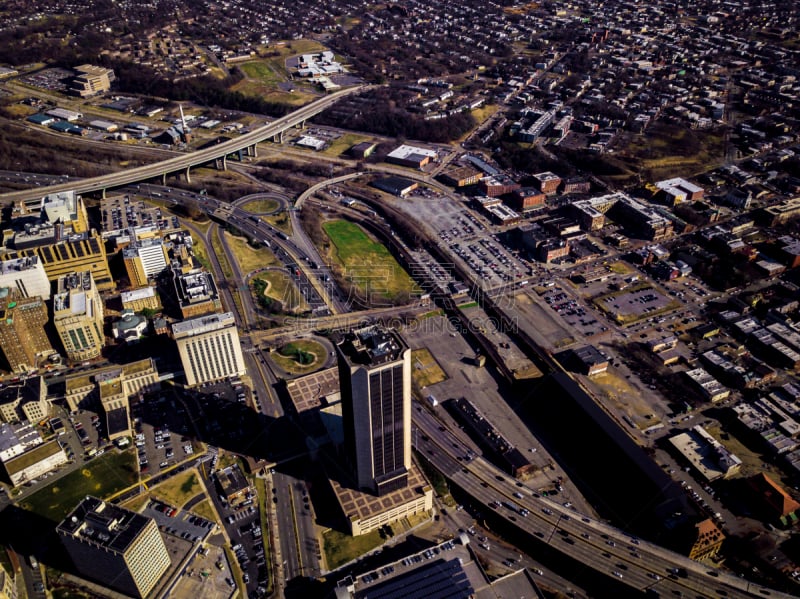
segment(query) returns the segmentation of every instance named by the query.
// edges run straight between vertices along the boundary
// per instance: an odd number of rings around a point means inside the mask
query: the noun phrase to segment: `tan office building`
[[[49,319],[45,302],[40,297],[26,298],[20,297],[16,290],[0,287],[0,350],[6,363],[5,367],[14,372],[22,372],[37,367],[37,363],[45,356],[54,352],[44,328]]]
[[[57,279],[57,291],[53,299],[53,322],[63,345],[68,359],[74,362],[78,362],[99,357],[105,344],[103,329],[103,306],[90,271],[70,273]]]

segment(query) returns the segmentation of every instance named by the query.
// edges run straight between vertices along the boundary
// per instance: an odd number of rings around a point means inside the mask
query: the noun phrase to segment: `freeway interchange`
[[[523,495],[520,488],[503,472],[481,457],[468,454],[470,448],[460,442],[421,404],[416,404],[412,412],[412,439],[416,450],[451,482],[483,506],[484,513],[494,511],[506,521],[539,541],[621,584],[652,596],[711,597],[743,598],[768,596],[788,599],[792,596],[769,589],[702,564],[652,543],[635,538],[621,530],[600,521],[586,517],[556,502],[528,491]],[[524,517],[521,510],[528,510]]]

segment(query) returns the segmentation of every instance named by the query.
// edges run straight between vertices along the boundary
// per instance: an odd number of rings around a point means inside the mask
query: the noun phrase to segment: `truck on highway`
[[[519,514],[524,517],[528,517],[529,511],[508,500],[504,500],[502,503],[505,507]]]

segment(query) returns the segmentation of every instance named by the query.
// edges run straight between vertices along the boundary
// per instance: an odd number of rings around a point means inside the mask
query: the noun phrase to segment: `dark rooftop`
[[[120,408],[114,409],[107,412],[106,421],[109,436],[110,435],[115,435],[126,431],[130,428],[126,406]]]
[[[125,552],[131,544],[140,534],[151,519],[130,510],[103,501],[95,497],[87,496],[57,527],[57,533],[67,536],[77,536],[85,542],[121,554]]]
[[[371,326],[349,332],[338,345],[339,351],[351,365],[364,365],[371,366],[381,364],[399,359],[402,353],[408,347],[397,333],[377,326]]]
[[[464,598],[471,597],[475,591],[472,586],[459,560],[455,559],[449,560],[437,559],[402,575],[394,577],[387,581],[355,593],[356,599],[404,599],[408,597],[424,597],[431,599]]]

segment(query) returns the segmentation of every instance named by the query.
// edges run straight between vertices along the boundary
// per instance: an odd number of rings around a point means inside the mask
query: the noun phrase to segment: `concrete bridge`
[[[363,91],[370,86],[357,86],[327,95],[265,125],[231,140],[209,147],[152,164],[95,177],[77,180],[55,185],[0,194],[0,201],[16,201],[40,198],[49,194],[68,191],[83,193],[100,191],[105,195],[106,190],[160,177],[164,183],[167,176],[174,174],[184,174],[189,181],[191,167],[213,163],[218,168],[225,169],[228,155],[238,154],[240,159],[244,156],[256,156],[256,147],[258,143],[270,139],[282,142],[285,131],[294,127],[304,127],[306,120],[327,109],[340,99],[349,95]]]

